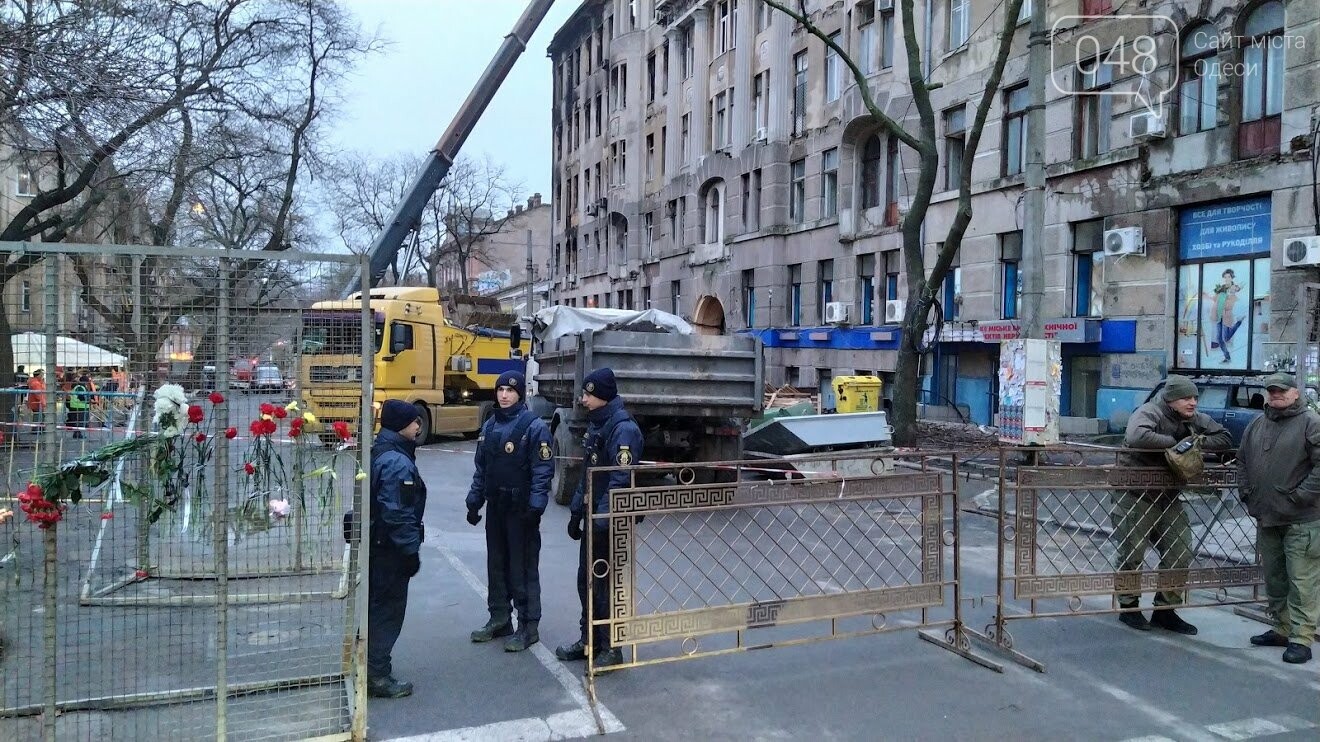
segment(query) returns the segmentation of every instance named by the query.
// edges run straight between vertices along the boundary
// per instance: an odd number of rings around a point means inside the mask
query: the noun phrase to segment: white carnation
[[[180,427],[185,416],[188,402],[186,394],[180,385],[173,384],[164,384],[154,392],[154,412],[153,421],[163,435],[170,436],[177,436],[180,432]]]

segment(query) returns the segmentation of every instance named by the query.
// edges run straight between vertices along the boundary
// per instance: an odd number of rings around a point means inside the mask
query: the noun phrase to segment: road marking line
[[[1268,719],[1256,717],[1211,725],[1207,725],[1206,729],[1211,732],[1228,740],[1247,740],[1259,737],[1283,733],[1291,730],[1281,725]]]
[[[1139,697],[1110,684],[1092,677],[1088,680],[1103,692],[1134,709],[1144,714],[1159,724],[1169,729],[1183,739],[1193,740],[1197,742],[1217,742],[1218,738],[1207,733],[1178,716],[1156,706]]]
[[[544,644],[538,642],[530,650],[536,658],[567,692],[579,708],[590,717],[594,716],[581,679],[569,671],[562,662],[558,660]],[[451,549],[443,545],[435,546],[451,565],[484,600],[487,595],[486,586],[457,556]],[[626,728],[613,713],[609,711],[603,703],[599,702],[595,705],[606,733],[621,732]],[[593,735],[598,732],[593,718],[589,734]]]
[[[506,742],[513,739],[522,742],[535,742],[589,737],[598,734],[594,716],[588,711],[577,709],[543,718],[529,718],[499,722],[477,727],[468,727],[405,737],[392,738],[390,742]]]
[[[1122,740],[1122,742],[1176,742],[1176,740],[1170,739],[1172,738],[1156,735],[1150,735],[1141,737]]]

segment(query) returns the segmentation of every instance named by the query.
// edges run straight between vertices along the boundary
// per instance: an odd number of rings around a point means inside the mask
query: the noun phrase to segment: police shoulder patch
[[[633,464],[633,455],[628,445],[621,445],[616,455],[616,463],[621,466],[627,466]]]
[[[553,453],[550,446],[547,442],[541,442],[538,454],[541,460],[548,461],[553,458]]]

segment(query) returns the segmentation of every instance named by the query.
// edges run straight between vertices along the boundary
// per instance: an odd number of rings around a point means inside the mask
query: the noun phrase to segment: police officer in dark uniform
[[[488,642],[496,638],[512,635],[504,644],[505,651],[522,651],[539,641],[538,626],[541,616],[539,554],[541,546],[540,521],[547,506],[554,465],[550,431],[544,421],[528,409],[524,401],[525,379],[521,372],[509,371],[498,377],[496,391],[497,408],[483,426],[477,445],[474,476],[466,501],[468,522],[475,527],[481,520],[480,508],[487,504],[486,529],[489,621],[469,637],[474,642]],[[510,618],[515,607],[519,625],[515,633]]]
[[[568,532],[570,538],[581,541],[577,584],[581,606],[580,637],[576,643],[556,648],[555,654],[562,661],[585,659],[587,642],[591,640],[595,666],[617,665],[623,661],[620,649],[610,647],[607,630],[600,626],[589,632],[587,612],[587,580],[593,562],[609,557],[607,520],[593,518],[592,550],[589,555],[584,533],[586,477],[591,477],[593,515],[609,512],[609,490],[630,486],[629,473],[622,471],[593,471],[590,467],[628,466],[641,460],[643,444],[641,430],[624,407],[624,399],[618,396],[616,381],[611,368],[601,368],[591,372],[584,381],[580,403],[587,408],[588,428],[584,441],[586,459],[583,480],[579,484],[572,501]],[[608,615],[608,586],[605,578],[593,577],[593,616],[598,619]]]
[[[368,693],[374,697],[398,698],[412,694],[413,683],[396,680],[392,675],[392,649],[400,633],[406,609],[409,580],[420,570],[419,550],[424,538],[423,518],[426,502],[426,488],[415,462],[415,450],[421,425],[417,409],[410,403],[400,400],[387,400],[380,413],[380,429],[372,449],[369,594],[368,635]]]

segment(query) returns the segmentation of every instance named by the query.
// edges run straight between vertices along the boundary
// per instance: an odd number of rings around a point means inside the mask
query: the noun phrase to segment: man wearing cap
[[[1152,545],[1159,554],[1159,567],[1162,571],[1187,569],[1192,559],[1191,530],[1187,515],[1179,501],[1180,491],[1177,487],[1114,491],[1111,515],[1117,547],[1117,570],[1121,573],[1136,573],[1142,569],[1147,548]],[[1164,451],[1194,436],[1200,436],[1203,451],[1226,450],[1232,446],[1231,434],[1221,425],[1197,409],[1199,391],[1191,380],[1183,376],[1169,375],[1160,396],[1144,404],[1132,413],[1126,429],[1124,447],[1132,450],[1123,457],[1127,466],[1168,469]],[[1129,627],[1148,632],[1153,625],[1179,634],[1194,635],[1198,630],[1176,614],[1175,607],[1183,603],[1182,591],[1164,590],[1156,594],[1151,620],[1147,620],[1138,609],[1140,595],[1134,592],[1119,593],[1120,621]],[[1135,574],[1121,576],[1119,582],[1135,583]]]
[[[585,500],[587,477],[591,477],[592,515],[609,513],[609,494],[612,489],[629,487],[630,475],[625,471],[594,471],[591,467],[627,466],[638,462],[642,455],[642,435],[638,426],[624,407],[624,400],[618,394],[615,376],[610,368],[601,368],[591,372],[584,380],[580,402],[587,410],[588,428],[584,441],[586,459],[584,473],[571,502],[568,532],[570,538],[580,541],[577,586],[581,605],[580,638],[574,644],[557,647],[555,655],[562,661],[585,659],[588,641],[592,644],[594,663],[598,666],[618,665],[623,661],[620,650],[610,647],[607,631],[602,627],[589,627],[587,607],[587,579],[593,563],[609,558],[607,519],[592,518],[591,553],[582,534],[586,511]],[[608,609],[608,589],[606,577],[595,576],[593,571],[593,616],[598,619],[606,617]]]
[[[392,674],[392,649],[401,631],[407,603],[409,581],[420,569],[419,549],[424,539],[423,519],[428,492],[415,462],[415,451],[421,426],[418,408],[405,401],[392,399],[385,402],[380,412],[380,430],[372,447],[369,594],[368,637],[368,692],[373,697],[399,698],[412,694],[412,683],[396,680]]]
[[[508,652],[522,651],[539,641],[538,627],[541,616],[539,566],[540,520],[548,504],[550,483],[555,470],[549,427],[527,407],[523,399],[525,379],[521,372],[507,371],[498,378],[496,389],[497,408],[483,425],[476,447],[474,476],[466,500],[468,523],[475,526],[481,521],[480,509],[487,504],[486,529],[489,621],[470,635],[471,641],[481,643],[512,634],[503,647]],[[518,626],[515,633],[511,621],[513,608],[517,610]]]
[[[1309,661],[1320,612],[1320,415],[1310,409],[1301,395],[1293,376],[1278,372],[1265,379],[1268,398],[1263,414],[1247,425],[1238,455],[1238,491],[1250,515],[1258,521],[1257,548],[1264,573],[1269,611],[1277,626],[1250,639],[1252,645],[1284,647],[1282,660],[1297,665]]]

